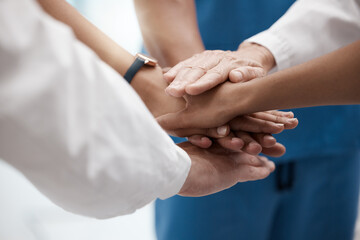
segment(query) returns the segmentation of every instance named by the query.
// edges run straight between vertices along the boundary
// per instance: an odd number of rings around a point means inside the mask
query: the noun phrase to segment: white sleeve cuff
[[[284,39],[282,39],[280,35],[274,33],[268,30],[260,33],[246,40],[247,42],[251,42],[256,43],[265,47],[272,53],[276,62],[276,66],[275,69],[272,69],[272,72],[276,70],[276,71],[285,69],[292,66],[291,60],[293,54],[290,47]]]
[[[176,147],[176,151],[178,158],[178,160],[176,165],[174,169],[172,169],[174,178],[167,185],[164,189],[164,191],[159,196],[160,199],[165,199],[171,197],[175,195],[179,192],[186,180],[190,170],[191,165],[191,161],[189,156],[188,155],[184,150],[177,146]]]

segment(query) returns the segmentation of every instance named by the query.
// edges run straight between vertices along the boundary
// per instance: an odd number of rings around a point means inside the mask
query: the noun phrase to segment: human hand
[[[132,87],[134,88],[148,108],[153,115],[155,117],[170,113],[173,113],[181,110],[185,108],[186,102],[183,98],[175,98],[168,95],[163,91],[168,85],[163,78],[163,71],[165,71],[158,66],[154,68],[144,66],[135,76],[131,83]],[[214,138],[218,138],[226,136],[229,134],[230,130],[229,126],[226,124],[223,125],[214,127],[215,128],[188,128],[175,131],[168,131],[168,133],[174,136],[182,137],[186,137],[199,134]]]
[[[170,84],[166,89],[167,93],[175,97],[180,97],[186,94],[193,95],[198,95],[228,80],[228,79],[233,82],[244,82],[259,77],[265,76],[267,73],[275,64],[274,58],[269,50],[262,46],[257,44],[244,42],[237,51],[223,51],[219,50],[209,51],[205,51],[179,63],[164,74],[164,78]]]
[[[248,103],[247,96],[250,95],[246,90],[246,83],[241,83],[241,87],[238,89],[235,83],[226,82],[210,90],[205,92],[200,95],[194,96],[187,95],[186,98],[187,103],[185,108],[177,112],[163,115],[157,118],[158,122],[167,131],[173,130],[199,128],[211,128],[223,125],[235,118],[236,116],[250,113],[248,112],[243,112],[243,106],[251,105],[251,102]]]
[[[298,120],[294,116],[293,112],[268,111],[237,117],[229,123],[232,132],[226,137],[217,139],[211,139],[205,136],[199,135],[192,136],[187,139],[192,143],[202,148],[207,148],[211,146],[213,142],[217,142],[220,146],[233,151],[242,151],[254,155],[261,153],[274,157],[279,157],[285,153],[285,147],[276,141],[272,134],[276,134],[282,132],[283,130],[295,128],[298,124]]]
[[[229,151],[216,145],[208,149],[202,149],[193,145],[188,142],[177,144],[188,153],[192,161],[190,171],[186,180],[183,186],[178,194],[182,196],[188,196],[197,197],[212,194],[228,188],[239,182],[243,182],[257,180],[265,178],[275,169],[275,164],[264,157],[248,155],[250,154]]]

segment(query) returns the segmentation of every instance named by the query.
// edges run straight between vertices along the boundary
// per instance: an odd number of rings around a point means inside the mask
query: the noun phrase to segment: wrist
[[[233,106],[234,116],[236,116],[248,114],[253,113],[258,111],[257,100],[256,102],[258,95],[257,91],[260,89],[256,86],[254,86],[256,81],[256,79],[254,80],[243,83],[234,83],[233,86],[234,84],[232,91],[232,96],[235,96],[234,103],[233,101]]]
[[[218,106],[222,108],[221,114],[227,119],[232,119],[240,115],[247,113],[247,108],[248,104],[247,103],[251,101],[250,98],[252,94],[248,92],[246,87],[247,83],[233,83],[228,81],[219,86],[219,89],[216,94],[217,95],[216,99],[219,99],[219,104]],[[231,95],[233,97],[227,97]]]
[[[162,69],[158,66],[155,67],[143,66],[134,77],[131,83],[131,85],[135,90],[141,98],[155,118],[156,117],[169,113],[179,111],[185,107],[185,103],[184,99],[180,98],[174,98],[169,96],[165,93],[165,89],[168,85],[163,77]]]
[[[162,76],[162,71],[160,67],[153,67],[143,66],[136,74],[131,81],[131,85],[133,88],[141,98],[146,105],[149,110],[155,115],[157,110],[156,106],[159,101],[159,96],[164,90],[165,86],[162,86],[160,79]],[[165,85],[165,80],[164,83]]]
[[[260,63],[266,72],[269,72],[272,68],[276,66],[276,62],[274,57],[270,51],[265,47],[256,43],[246,42],[244,42],[240,44],[238,51],[244,52],[248,53],[251,58]]]

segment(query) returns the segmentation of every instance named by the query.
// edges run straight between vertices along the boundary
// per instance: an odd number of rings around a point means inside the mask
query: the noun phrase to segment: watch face
[[[143,60],[144,60],[145,65],[152,66],[156,66],[157,64],[157,60],[154,59],[150,57],[143,54],[138,53],[137,55],[136,53],[136,57],[141,58]]]

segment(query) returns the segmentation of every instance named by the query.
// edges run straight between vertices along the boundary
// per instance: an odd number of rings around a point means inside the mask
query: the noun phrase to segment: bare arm
[[[253,100],[249,101],[249,106],[246,111],[273,109],[308,107],[312,106],[329,105],[360,104],[360,41],[356,42],[336,51],[319,58],[297,66],[251,82],[245,83],[249,85],[245,88],[251,89]]]
[[[360,96],[359,92],[360,86],[360,40],[354,43],[336,51],[303,64],[276,73],[268,76],[243,83],[233,83],[227,82],[207,92],[197,96],[189,96],[186,109],[174,114],[170,114],[158,118],[159,123],[166,129],[194,127],[209,127],[216,126],[229,121],[236,116],[264,110],[306,107],[324,105],[335,105],[360,104]]]
[[[196,18],[196,13],[194,0],[184,0],[180,1],[172,0],[154,0],[150,1],[146,0],[134,0],[137,15],[146,47],[150,54],[158,59],[161,66],[165,67],[169,66],[173,66],[179,62],[188,58],[197,53],[204,51],[204,48],[199,31]]]
[[[63,22],[71,27],[79,40],[84,43],[96,52],[98,56],[122,75],[125,73],[134,60],[134,57],[97,28],[87,20],[75,9],[69,4],[63,0],[38,0],[47,13],[51,15],[58,20]],[[148,108],[155,117],[168,113],[179,111],[185,107],[185,101],[181,98],[172,98],[165,94],[164,90],[167,84],[163,79],[162,71],[159,66],[155,68],[143,67],[135,76],[131,84],[140,96]],[[216,128],[211,129],[186,129],[181,131],[171,132],[173,135],[182,136],[190,136],[194,134],[202,134],[213,137],[221,137],[228,134],[228,132],[219,133]],[[280,129],[273,123],[268,133],[276,132]],[[254,120],[252,125],[257,126],[259,121]],[[268,121],[261,121],[261,124],[268,124]],[[250,124],[243,124],[246,128]]]
[[[123,76],[134,60],[134,56],[129,53],[110,38],[85,18],[74,8],[70,4],[63,0],[37,0],[47,13],[56,19],[70,26],[73,30],[77,38],[94,51],[100,58]],[[184,101],[181,99],[174,99],[168,96],[164,92],[164,90],[167,85],[163,78],[161,67],[151,68],[144,66],[135,76],[131,84],[140,96],[154,116],[157,116],[164,113],[178,110],[184,107]]]

